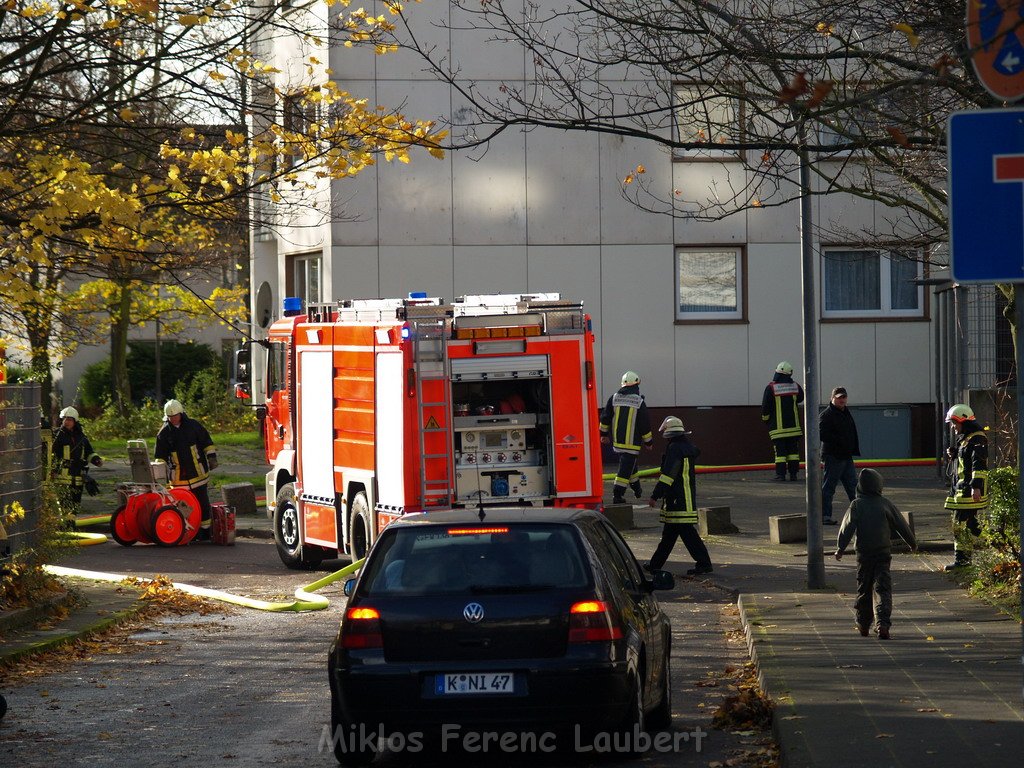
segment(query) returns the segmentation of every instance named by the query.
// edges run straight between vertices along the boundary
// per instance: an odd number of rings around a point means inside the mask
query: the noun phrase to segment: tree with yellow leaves
[[[303,89],[285,94],[278,66],[263,60],[249,43],[267,34],[287,34],[316,49],[328,33],[358,40],[387,29],[387,17],[345,11],[347,0],[316,0],[318,28],[288,4],[243,4],[230,0],[211,5],[191,0],[169,5],[152,0],[11,0],[0,5],[0,312],[19,320],[14,327],[31,350],[33,361],[49,375],[49,353],[69,306],[68,278],[108,280],[81,295],[97,301],[100,295],[110,298],[115,399],[127,402],[127,380],[118,364],[135,294],[144,286],[184,284],[183,275],[203,276],[222,263],[224,230],[244,231],[248,199],[257,193],[278,200],[277,187],[314,184],[317,178],[354,175],[382,158],[406,161],[416,145],[438,156],[444,134],[428,122],[414,121],[338,89],[328,69],[312,54],[298,63],[303,69]],[[288,95],[296,109],[283,115],[277,106]],[[29,309],[45,293],[42,310]]]

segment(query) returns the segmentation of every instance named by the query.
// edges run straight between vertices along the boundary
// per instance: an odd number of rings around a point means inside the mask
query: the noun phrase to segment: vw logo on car
[[[484,609],[482,605],[476,602],[468,603],[463,610],[463,615],[467,622],[474,624],[480,622],[484,616]]]

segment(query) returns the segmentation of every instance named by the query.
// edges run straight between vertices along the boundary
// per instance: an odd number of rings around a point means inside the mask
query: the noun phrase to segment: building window
[[[286,285],[286,291],[287,295],[301,298],[304,308],[321,301],[321,258],[319,254],[307,254],[288,257],[289,266],[287,274],[288,281]]]
[[[735,144],[741,140],[741,108],[739,100],[733,96],[716,91],[717,86],[702,84],[682,84],[674,88],[677,140],[682,143],[697,142],[708,146],[691,149],[675,149],[674,156],[678,159],[739,159],[741,150],[731,148],[720,148],[721,144]]]
[[[679,248],[676,252],[677,302],[677,319],[685,321],[697,320],[705,321],[744,320],[744,266],[742,248]]]
[[[286,139],[288,143],[287,152],[291,169],[302,163],[310,151],[310,143],[312,130],[317,120],[317,113],[316,104],[308,98],[306,90],[285,96],[283,102],[283,128],[287,135]]]
[[[867,249],[825,248],[823,252],[823,316],[848,318],[897,317],[923,317],[923,287],[915,282],[923,274],[923,257],[920,251],[887,251]]]

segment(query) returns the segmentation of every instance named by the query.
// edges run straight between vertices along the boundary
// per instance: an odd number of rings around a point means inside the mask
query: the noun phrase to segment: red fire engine
[[[447,304],[436,298],[353,300],[309,306],[305,315],[287,316],[270,326],[262,420],[268,461],[274,466],[266,478],[268,506],[279,554],[289,568],[309,567],[343,553],[361,559],[383,526],[402,514],[461,506],[507,504],[597,507],[601,502],[601,461],[591,323],[580,302],[562,301],[558,294],[466,296]]]

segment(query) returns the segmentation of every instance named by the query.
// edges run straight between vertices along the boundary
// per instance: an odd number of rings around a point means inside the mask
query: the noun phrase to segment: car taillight
[[[354,649],[381,648],[383,644],[380,623],[380,615],[376,608],[368,607],[352,607],[347,609],[341,628],[341,643],[343,648]]]
[[[596,600],[576,602],[570,609],[569,634],[568,639],[570,643],[577,643],[607,641],[619,639],[623,636],[621,628],[613,622],[610,612],[606,603]]]

